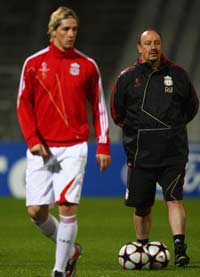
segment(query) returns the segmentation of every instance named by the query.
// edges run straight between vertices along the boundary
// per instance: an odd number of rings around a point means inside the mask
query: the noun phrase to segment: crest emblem
[[[38,70],[41,71],[42,77],[44,79],[46,79],[47,73],[50,69],[48,67],[46,62],[42,62],[41,66],[42,67]]]
[[[72,63],[70,66],[70,67],[69,71],[71,75],[76,76],[80,74],[80,65],[77,63]]]
[[[171,76],[167,75],[168,76],[164,76],[164,83],[165,89],[165,93],[173,93],[173,81]]]
[[[172,78],[171,77],[167,75],[168,76],[164,76],[164,85],[167,86],[172,86],[173,84]]]

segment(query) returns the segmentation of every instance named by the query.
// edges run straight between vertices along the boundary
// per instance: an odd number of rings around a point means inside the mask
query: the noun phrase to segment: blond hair
[[[51,34],[52,31],[57,29],[57,28],[60,24],[63,19],[65,19],[70,18],[70,17],[75,19],[76,20],[78,25],[79,25],[79,19],[75,12],[71,9],[67,7],[63,6],[61,6],[51,14],[50,19],[48,26],[48,33],[50,37],[50,41],[52,39]]]

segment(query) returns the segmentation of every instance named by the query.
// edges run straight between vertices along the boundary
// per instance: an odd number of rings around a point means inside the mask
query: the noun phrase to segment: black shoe
[[[175,266],[179,267],[183,267],[187,265],[188,265],[188,264],[190,260],[190,259],[186,254],[187,245],[186,244],[182,244],[179,243],[175,244],[175,260],[174,262]]]
[[[78,259],[81,255],[83,251],[81,245],[77,243],[74,244],[75,250],[75,251],[73,255],[69,260],[66,267],[65,272],[65,277],[74,277],[76,272],[76,263]]]
[[[53,273],[53,277],[64,277],[64,273],[62,272],[54,271]]]

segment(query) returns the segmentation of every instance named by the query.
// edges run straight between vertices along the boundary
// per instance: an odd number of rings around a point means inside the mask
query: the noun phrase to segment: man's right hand
[[[50,153],[49,152],[47,148],[42,144],[37,144],[33,146],[30,150],[30,152],[34,155],[38,155],[44,157],[48,157]]]

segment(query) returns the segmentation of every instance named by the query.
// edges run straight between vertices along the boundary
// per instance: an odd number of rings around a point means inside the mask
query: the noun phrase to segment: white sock
[[[53,216],[50,214],[49,213],[47,220],[41,224],[40,225],[36,225],[43,234],[50,238],[55,242],[56,242],[58,227],[59,227],[59,223],[57,219]]]
[[[76,215],[72,215],[74,216],[60,216],[60,221],[57,236],[56,255],[56,259],[54,268],[54,272],[56,270],[60,272],[64,272],[68,260],[72,252],[75,239],[76,239],[77,233],[77,220]]]

